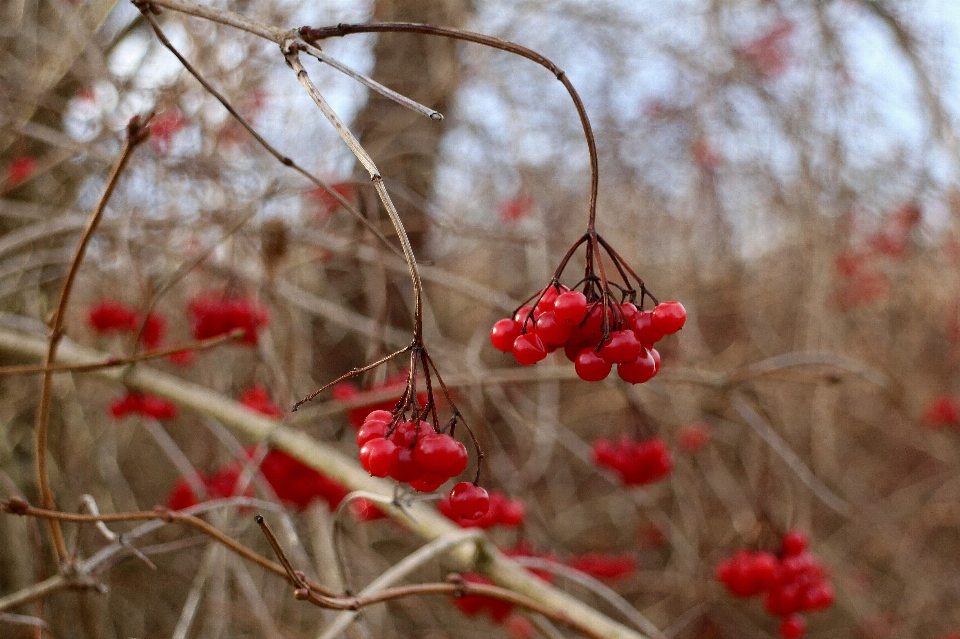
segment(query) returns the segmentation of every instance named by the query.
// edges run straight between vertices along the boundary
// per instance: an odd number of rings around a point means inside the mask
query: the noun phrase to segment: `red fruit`
[[[141,338],[144,345],[149,349],[156,349],[160,344],[166,331],[166,320],[160,315],[151,312],[147,317],[145,321]]]
[[[783,619],[779,628],[779,634],[785,639],[799,639],[805,633],[806,627],[806,623],[802,616],[798,614],[792,614]]]
[[[924,417],[926,422],[933,427],[956,426],[960,425],[960,401],[954,398],[947,396],[938,396],[933,399],[926,409]]]
[[[831,606],[835,597],[832,586],[828,582],[822,581],[814,583],[803,592],[802,599],[804,610],[809,611],[817,610],[827,608]]]
[[[530,306],[523,306],[514,314],[513,318],[521,327],[525,326],[527,331],[531,331],[534,325],[535,317],[531,318],[530,315],[534,308]]]
[[[654,360],[655,364],[655,373],[659,373],[661,365],[661,358],[659,353],[657,349],[653,348],[648,348],[649,351]]]
[[[576,325],[571,335],[571,340],[576,341],[583,341],[595,346],[599,344],[603,336],[603,329],[602,324],[603,320],[604,310],[599,303],[595,303],[587,313],[585,320],[582,320],[580,324]]]
[[[686,319],[686,312],[683,306],[679,302],[673,301],[666,301],[658,304],[654,309],[652,315],[652,323],[654,328],[666,335],[674,334],[682,328]]]
[[[374,422],[379,422],[387,424],[391,423],[393,419],[393,413],[387,410],[378,409],[367,414],[363,421],[364,424]]]
[[[634,361],[627,363],[622,363],[618,365],[617,370],[619,377],[625,381],[632,384],[643,383],[649,380],[656,375],[657,369],[657,364],[652,352],[646,348],[642,348],[640,353]]]
[[[468,462],[468,454],[465,446],[454,438],[446,434],[429,433],[420,435],[414,450],[414,460],[425,470],[449,478],[460,474],[466,469]]]
[[[404,448],[411,448],[414,444],[417,434],[417,423],[409,420],[402,420],[397,425],[390,438],[397,446]],[[422,433],[433,432],[433,428],[428,425],[429,431],[421,431]]]
[[[575,363],[580,353],[585,349],[591,347],[589,343],[581,341],[572,341],[572,336],[570,341],[568,341],[564,346],[564,354],[569,361]]]
[[[556,318],[559,322],[570,325],[577,325],[585,318],[587,305],[586,298],[582,292],[578,291],[567,291],[558,295],[554,303],[553,307]]]
[[[579,377],[585,381],[599,381],[605,379],[609,374],[612,368],[612,364],[604,359],[592,348],[585,348],[578,356],[575,363],[575,369]]]
[[[137,312],[122,303],[109,300],[104,300],[91,307],[88,317],[88,322],[96,333],[119,332],[127,332],[137,330]]]
[[[489,510],[490,500],[487,491],[483,488],[468,482],[461,482],[454,486],[449,495],[451,509],[455,516],[462,519],[475,520],[484,515]]]
[[[414,457],[414,451],[406,447],[398,447],[398,451],[391,469],[389,475],[398,481],[403,482],[411,482],[420,478],[424,475],[424,470],[416,461]]]
[[[620,305],[620,311],[623,318],[626,321],[630,328],[632,328],[636,319],[640,312],[638,308],[632,303],[626,302]]]
[[[535,333],[527,333],[519,336],[514,343],[512,349],[513,354],[517,362],[525,366],[534,364],[544,359],[547,355],[547,350],[540,338]]]
[[[546,288],[535,308],[535,314],[538,316],[545,312],[553,310],[555,301],[559,295],[567,290],[567,288],[561,285],[560,290],[551,285]]]
[[[623,329],[625,330],[615,331],[610,334],[610,339],[602,344],[598,353],[604,360],[613,364],[626,363],[635,361],[640,355],[642,346],[631,329]]]
[[[372,475],[378,477],[387,477],[392,469],[401,449],[396,446],[391,440],[384,438],[368,440],[360,449],[359,457],[361,465]]]
[[[514,341],[521,335],[521,323],[512,319],[506,318],[500,320],[495,323],[491,330],[490,337],[492,345],[498,350],[511,353]]]
[[[546,311],[539,316],[536,322],[535,332],[541,339],[545,346],[550,347],[558,347],[564,345],[570,337],[572,330],[571,326],[561,322],[557,319],[554,311]]]
[[[809,541],[807,536],[803,531],[796,529],[792,529],[785,534],[782,541],[782,548],[784,556],[789,557],[799,555],[807,549]]]
[[[632,574],[637,570],[637,561],[632,555],[611,555],[599,553],[590,553],[571,559],[568,563],[572,567],[596,578],[607,581],[614,581]]]
[[[419,478],[409,482],[411,487],[420,492],[433,492],[446,482],[449,476],[428,472],[424,472]]]
[[[653,314],[648,311],[639,311],[631,323],[631,327],[640,343],[645,346],[650,347],[664,337],[664,333],[657,327],[653,324]]]
[[[30,156],[16,156],[8,167],[6,180],[7,186],[12,187],[17,185],[24,181],[36,172],[38,165],[36,159]]]
[[[173,486],[166,500],[167,507],[171,510],[181,510],[198,504],[199,500],[187,481],[181,477]]]
[[[171,402],[159,397],[148,395],[143,395],[141,399],[141,405],[140,409],[143,414],[158,420],[174,419],[178,413],[178,407]]]
[[[764,599],[764,605],[768,612],[777,616],[784,616],[792,614],[799,611],[802,607],[802,603],[800,600],[800,586],[792,582],[779,584],[768,590]]]
[[[523,502],[519,500],[507,499],[501,505],[499,516],[499,523],[504,526],[509,527],[518,527],[523,523],[526,513],[526,508]]]
[[[389,423],[378,421],[371,421],[364,423],[358,431],[356,436],[356,440],[358,447],[363,447],[363,445],[372,440],[378,438],[384,438],[389,428]]]
[[[270,400],[269,394],[266,388],[259,385],[255,385],[242,393],[239,399],[240,403],[249,408],[262,414],[273,417],[281,417],[284,411]]]

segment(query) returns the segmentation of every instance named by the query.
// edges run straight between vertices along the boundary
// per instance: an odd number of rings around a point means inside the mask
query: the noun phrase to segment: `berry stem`
[[[368,365],[353,369],[321,387],[295,403],[291,410],[292,412],[296,412],[301,405],[310,401],[326,389],[344,380],[349,379],[381,365],[387,362],[395,357],[412,349],[414,345],[411,344]]]

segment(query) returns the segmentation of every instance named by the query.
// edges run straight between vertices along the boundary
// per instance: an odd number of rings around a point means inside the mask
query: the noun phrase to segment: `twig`
[[[44,361],[44,367],[48,368],[56,360],[57,348],[63,336],[63,327],[68,303],[76,276],[90,240],[98,225],[113,191],[135,148],[149,136],[147,125],[149,118],[143,120],[138,116],[134,116],[127,125],[125,144],[108,179],[100,200],[89,217],[67,272],[56,309],[53,316],[47,352]],[[42,382],[36,421],[36,472],[40,489],[41,503],[45,508],[52,509],[55,503],[47,468],[47,439],[50,411],[53,371],[46,370]],[[57,564],[67,557],[67,550],[60,526],[55,520],[48,520]]]
[[[476,529],[468,529],[438,538],[426,544],[394,565],[369,584],[358,595],[362,597],[366,596],[397,583],[425,563],[455,546],[468,541],[479,541],[483,539],[483,535]],[[357,616],[356,612],[345,612],[340,614],[318,639],[333,639],[346,629]]]
[[[182,351],[198,351],[210,349],[230,341],[237,340],[245,335],[245,329],[235,329],[230,332],[218,336],[149,351],[125,358],[111,357],[102,362],[79,365],[29,365],[0,367],[0,376],[13,375],[68,372],[75,373],[91,372],[104,369],[125,366],[133,363],[163,358]]]
[[[372,79],[351,69],[335,59],[327,55],[318,47],[312,44],[304,43],[303,50],[308,54],[323,62],[365,86],[402,106],[436,121],[441,121],[445,117],[440,113],[388,88]]]
[[[318,91],[300,61],[298,51],[300,45],[290,39],[281,45],[281,49],[287,62],[296,74],[297,78],[326,117],[369,174],[398,236],[407,265],[414,289],[414,344],[422,345],[422,328],[423,320],[422,305],[423,289],[415,257],[407,234],[397,211],[384,185],[380,173],[372,159]]]

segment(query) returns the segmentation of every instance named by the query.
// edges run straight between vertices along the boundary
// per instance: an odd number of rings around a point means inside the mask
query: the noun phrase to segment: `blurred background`
[[[564,563],[593,552],[624,559],[631,568],[606,584],[667,637],[777,637],[778,622],[758,600],[733,598],[714,578],[715,565],[741,548],[774,550],[787,529],[805,530],[837,593],[833,606],[807,616],[809,637],[942,638],[960,631],[960,181],[960,6],[946,0],[905,2],[760,0],[555,2],[462,0],[312,2],[249,0],[214,4],[283,28],[394,19],[460,27],[510,40],[540,52],[566,71],[590,114],[600,153],[598,229],[660,299],[681,300],[690,316],[683,331],[662,341],[663,371],[648,384],[583,383],[560,353],[528,370],[489,346],[489,327],[547,284],[559,260],[586,228],[589,163],[580,121],[563,87],[547,70],[519,57],[471,44],[407,34],[355,35],[321,41],[324,53],[445,115],[441,123],[404,109],[324,64],[304,62],[314,82],[378,164],[424,266],[426,344],[487,454],[481,483],[526,504],[523,525],[490,530],[498,545]],[[191,339],[191,303],[207,294],[255,301],[270,318],[254,348],[230,346],[154,365],[235,399],[257,384],[281,407],[409,342],[413,297],[405,264],[337,201],[267,153],[165,49],[134,6],[113,0],[7,0],[0,10],[0,327],[43,333],[84,220],[99,197],[131,116],[155,111],[151,139],[133,156],[82,266],[67,320],[67,339],[119,355],[133,353],[135,338],[95,330],[88,313],[106,299],[163,317],[166,344]],[[109,593],[66,592],[15,611],[48,626],[0,615],[2,636],[175,637],[318,637],[332,617],[291,600],[285,586],[188,533],[166,530],[154,540],[156,570],[129,558],[103,575]],[[167,502],[178,479],[195,471],[209,477],[236,461],[242,444],[211,418],[185,413],[161,423],[148,416],[117,420],[108,408],[124,389],[80,374],[55,378],[50,471],[60,507],[71,511],[88,492],[105,512],[148,509]],[[174,45],[278,151],[332,186],[387,236],[393,233],[368,179],[271,43],[231,28],[167,10],[157,19]],[[423,599],[373,608],[349,636],[531,637],[526,617],[464,616],[444,599]],[[0,377],[0,491],[37,501],[33,445],[37,377]],[[384,400],[384,386],[404,370],[392,362],[285,420],[354,456],[349,410]],[[347,516],[340,551],[356,590],[420,543],[391,522]],[[639,440],[661,437],[672,449],[673,472],[661,482],[631,488],[593,462],[593,442],[623,435]],[[4,515],[0,525],[0,596],[52,575],[45,527]],[[321,500],[289,509],[289,538],[322,579],[333,574],[330,507]],[[619,620],[618,608],[583,582],[560,574],[554,582]],[[233,514],[221,523],[247,544],[264,545],[248,517]],[[103,540],[90,526],[71,533],[80,554],[91,555]],[[443,579],[443,560],[422,568],[418,580]],[[581,253],[561,279],[572,286],[583,266]],[[23,361],[0,352],[2,365]]]

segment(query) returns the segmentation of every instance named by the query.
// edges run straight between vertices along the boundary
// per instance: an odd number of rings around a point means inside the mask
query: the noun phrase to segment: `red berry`
[[[361,447],[369,441],[378,438],[384,438],[389,428],[389,423],[378,421],[370,421],[364,423],[358,431],[356,437],[357,446]]]
[[[468,482],[461,482],[454,486],[449,495],[449,499],[452,512],[459,518],[471,520],[478,519],[488,511],[490,504],[489,496],[486,489]]]
[[[656,375],[657,369],[656,361],[651,350],[643,348],[637,358],[632,362],[618,364],[617,371],[621,379],[632,384],[643,383],[649,380]]]
[[[420,435],[414,450],[414,459],[425,470],[449,478],[460,474],[466,469],[468,462],[468,454],[465,446],[454,438],[446,434],[429,433]]]
[[[673,301],[666,301],[658,304],[654,309],[652,315],[652,321],[654,328],[666,335],[674,334],[682,328],[686,319],[686,312],[683,306],[679,302]]]
[[[390,438],[396,445],[402,448],[408,448],[412,447],[417,436],[417,423],[409,420],[402,420],[397,425]],[[433,432],[432,427],[425,425],[429,428],[429,432]],[[425,424],[421,422],[421,427]]]
[[[575,369],[579,377],[585,381],[599,381],[605,379],[609,374],[612,368],[612,364],[606,361],[592,348],[587,347],[578,356],[575,363]]]
[[[579,291],[567,291],[558,295],[554,303],[554,312],[558,321],[571,325],[577,325],[584,319],[586,314],[587,300],[583,293]]]
[[[799,555],[807,549],[809,541],[807,536],[803,531],[796,529],[792,529],[785,534],[782,541],[782,547],[784,556],[794,556]]]
[[[398,451],[395,458],[389,473],[390,476],[400,482],[410,482],[420,479],[424,474],[424,470],[416,461],[414,457],[414,451],[406,447],[398,447]]]
[[[806,623],[801,615],[797,614],[791,614],[783,619],[779,628],[779,634],[785,639],[798,639],[803,636],[806,630]]]
[[[632,303],[626,302],[620,305],[620,311],[623,318],[626,321],[630,328],[632,328],[636,319],[640,312],[638,308]]]
[[[828,582],[820,581],[813,584],[805,590],[802,596],[804,610],[810,611],[822,609],[830,607],[833,603],[835,596],[832,586]]]
[[[709,422],[703,421],[698,421],[689,423],[680,429],[677,434],[677,442],[680,448],[689,453],[697,453],[709,443],[712,431],[712,427]]]
[[[641,346],[632,330],[625,329],[618,331],[611,332],[609,341],[603,343],[598,353],[603,359],[611,363],[625,363],[635,361],[639,356],[641,352]]]
[[[495,323],[491,330],[490,337],[492,345],[498,350],[505,352],[511,352],[515,340],[521,333],[521,324],[513,319],[506,318],[500,320]]]
[[[432,492],[438,489],[442,484],[446,482],[449,476],[428,472],[424,472],[420,478],[410,481],[410,486],[419,492]]]
[[[654,360],[655,364],[655,373],[659,373],[661,365],[661,358],[659,353],[657,349],[653,348],[648,348],[649,351]]]
[[[517,362],[525,366],[534,364],[544,359],[547,354],[547,350],[540,338],[535,333],[527,333],[519,336],[514,343],[512,349],[513,354]]]
[[[383,438],[369,440],[361,447],[359,457],[361,465],[372,475],[378,477],[385,477],[390,474],[400,450],[391,440]]]
[[[545,312],[553,310],[555,301],[559,295],[567,290],[566,287],[561,286],[559,291],[552,284],[545,289],[539,301],[536,305],[535,310],[538,316]]]
[[[513,318],[521,327],[525,326],[527,331],[529,331],[533,329],[535,318],[530,318],[531,311],[533,311],[533,307],[529,306],[523,306],[514,314]]]
[[[664,333],[657,327],[653,324],[653,314],[648,311],[640,311],[631,323],[631,327],[640,343],[649,348],[664,337]]]
[[[504,502],[501,507],[499,516],[500,524],[507,527],[518,527],[523,523],[526,513],[526,507],[522,501],[509,499]]]
[[[537,318],[535,331],[536,335],[540,337],[545,346],[551,346],[558,347],[564,345],[570,337],[572,330],[571,326],[561,322],[557,319],[554,311],[546,311]]]

